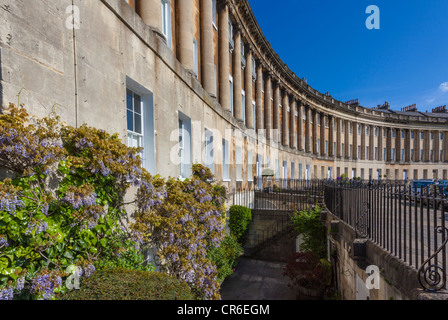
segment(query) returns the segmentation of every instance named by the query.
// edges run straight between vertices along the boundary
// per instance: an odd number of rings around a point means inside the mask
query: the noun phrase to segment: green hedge
[[[291,220],[296,231],[303,236],[303,241],[300,247],[300,251],[305,252],[311,251],[320,258],[327,258],[327,229],[321,222],[320,214],[322,210],[322,207],[316,206],[314,207],[308,207],[301,211],[296,212],[291,216]]]
[[[249,223],[252,219],[251,209],[242,206],[232,205],[229,210],[229,227],[230,231],[237,239],[240,243],[243,238],[248,228]]]
[[[214,263],[217,268],[218,272],[218,282],[222,282],[226,277],[230,276],[233,272],[233,268],[235,267],[239,257],[240,257],[243,252],[243,248],[238,242],[234,235],[230,234],[225,236],[219,247],[211,249],[208,255],[209,259]]]
[[[195,300],[188,285],[175,278],[164,273],[135,270],[129,270],[121,268],[111,268],[106,270],[96,271],[91,277],[83,279],[80,285],[80,289],[69,292],[58,299],[65,300]]]

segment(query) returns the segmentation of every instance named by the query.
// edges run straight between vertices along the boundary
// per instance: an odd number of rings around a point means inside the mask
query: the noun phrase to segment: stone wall
[[[417,270],[408,265],[369,240],[357,238],[355,230],[344,222],[339,220],[328,211],[324,211],[322,215],[322,221],[328,227],[329,233],[330,256],[335,267],[337,284],[338,290],[344,300],[412,300],[419,299],[422,293],[418,281],[417,274]],[[366,271],[369,266],[377,266],[380,273],[378,288],[368,289],[366,283],[374,284],[375,282]]]

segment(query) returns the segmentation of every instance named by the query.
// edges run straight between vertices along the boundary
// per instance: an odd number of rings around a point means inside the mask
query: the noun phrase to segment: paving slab
[[[297,300],[296,292],[288,286],[289,278],[282,275],[285,264],[283,263],[257,260],[246,258],[241,258],[236,268],[235,272],[224,281],[221,286],[221,296],[222,300]]]

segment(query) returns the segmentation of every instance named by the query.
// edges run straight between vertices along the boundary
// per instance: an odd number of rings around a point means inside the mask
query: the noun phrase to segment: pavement
[[[255,260],[241,257],[235,271],[232,275],[225,279],[221,286],[221,300],[297,300],[296,292],[288,286],[289,278],[282,275],[283,269],[286,263]]]

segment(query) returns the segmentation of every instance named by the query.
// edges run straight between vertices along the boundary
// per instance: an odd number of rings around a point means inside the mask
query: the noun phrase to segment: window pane
[[[127,129],[130,131],[134,131],[133,128],[134,128],[133,123],[133,112],[128,109],[127,112]]]
[[[134,95],[134,112],[139,113],[137,114],[141,114],[141,97],[139,95],[135,94]]]
[[[130,146],[134,148],[142,146],[141,145],[141,140],[140,140],[141,138],[136,135],[131,135],[131,142]]]
[[[142,116],[139,114],[135,113],[134,116],[134,132],[141,134],[142,134]]]
[[[127,90],[126,99],[127,97],[127,109],[129,110],[133,110],[132,99],[132,92],[129,90]]]
[[[127,136],[127,144],[130,148],[132,144],[132,134],[128,133]]]
[[[164,1],[162,1],[161,6],[162,25],[162,32],[166,37],[168,33],[168,20],[167,22],[168,7],[167,9],[168,4]]]

